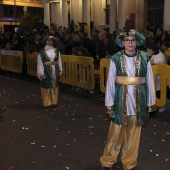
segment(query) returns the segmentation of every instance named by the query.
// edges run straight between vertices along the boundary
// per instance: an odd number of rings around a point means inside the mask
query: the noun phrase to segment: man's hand
[[[114,110],[114,106],[107,106],[107,112],[106,112],[110,118],[112,118],[113,110]]]

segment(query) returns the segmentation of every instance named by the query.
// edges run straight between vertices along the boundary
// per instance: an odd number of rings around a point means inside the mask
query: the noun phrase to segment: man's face
[[[46,45],[51,46],[53,45],[53,40],[49,38],[49,39],[46,40]]]
[[[101,41],[103,41],[104,37],[104,34],[103,33],[99,33],[98,35],[98,39]]]
[[[148,56],[152,56],[154,52],[151,48],[150,50],[147,46],[147,52]]]
[[[160,36],[162,32],[161,32],[160,28],[159,30],[158,28],[156,32],[157,36]]]
[[[137,41],[136,37],[132,36],[133,37],[124,37],[124,39],[122,41],[123,47],[124,45],[125,50],[130,52],[131,51],[135,51],[137,46]]]
[[[167,49],[167,48],[163,43],[161,46],[161,50],[163,50],[163,51]]]

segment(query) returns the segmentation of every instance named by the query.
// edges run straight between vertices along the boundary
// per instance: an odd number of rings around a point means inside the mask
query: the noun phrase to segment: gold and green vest
[[[117,124],[119,125],[123,125],[127,126],[127,114],[126,101],[127,87],[128,85],[119,84],[115,83],[115,92],[114,105],[114,109],[112,117],[112,121]],[[136,112],[137,120],[136,125],[139,126],[143,125],[148,119],[149,118],[149,114],[147,110],[147,88],[146,81],[144,84],[136,85],[135,86],[136,94],[135,98],[136,102]],[[135,77],[146,77],[147,73],[147,66],[149,59],[146,53],[142,51],[137,51],[137,56],[135,68]],[[116,76],[127,76],[125,64],[125,58],[124,51],[122,50],[111,57],[111,60],[115,63],[116,69]]]
[[[39,53],[41,57],[44,67],[44,73],[46,78],[40,81],[40,87],[48,89],[55,87],[57,87],[59,84],[59,67],[58,63],[59,51],[55,48],[54,47],[55,57],[53,62],[51,62],[45,51],[45,49],[42,49]],[[53,78],[52,71],[52,65],[56,65],[55,66],[56,79]]]

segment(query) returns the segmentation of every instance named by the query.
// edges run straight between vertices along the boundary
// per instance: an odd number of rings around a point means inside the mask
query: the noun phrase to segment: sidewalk
[[[47,110],[43,109],[41,101],[40,90],[39,85],[37,80],[33,78],[23,80],[16,77],[13,78],[0,75],[0,146],[0,170],[85,170],[100,170],[99,158],[102,154],[107,137],[109,125],[109,119],[105,116],[104,98],[98,98],[92,93],[86,93],[82,95],[70,88],[60,88],[58,108],[56,109],[51,108]],[[170,169],[170,102],[168,102],[166,111],[162,113],[156,113],[156,117],[150,118],[149,123],[142,128],[142,132],[138,163],[138,170],[166,170]],[[113,170],[122,170],[122,166],[119,159],[118,163],[114,165]]]

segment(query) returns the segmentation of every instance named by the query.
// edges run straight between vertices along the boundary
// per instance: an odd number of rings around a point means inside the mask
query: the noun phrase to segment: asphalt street
[[[54,108],[44,109],[42,106],[40,90],[37,78],[18,76],[11,74],[1,73],[0,76],[0,170],[101,170],[99,160],[104,148],[107,139],[107,135],[110,121],[105,113],[104,98],[99,98],[95,93],[83,92],[79,89],[74,88],[69,86],[61,85],[59,95],[58,107]],[[157,112],[153,115],[151,117],[146,125],[142,127],[142,133],[140,143],[140,148],[138,160],[138,170],[170,170],[170,102],[167,102],[167,110],[162,113]],[[122,166],[119,157],[118,163],[113,166],[113,170],[122,170]]]

